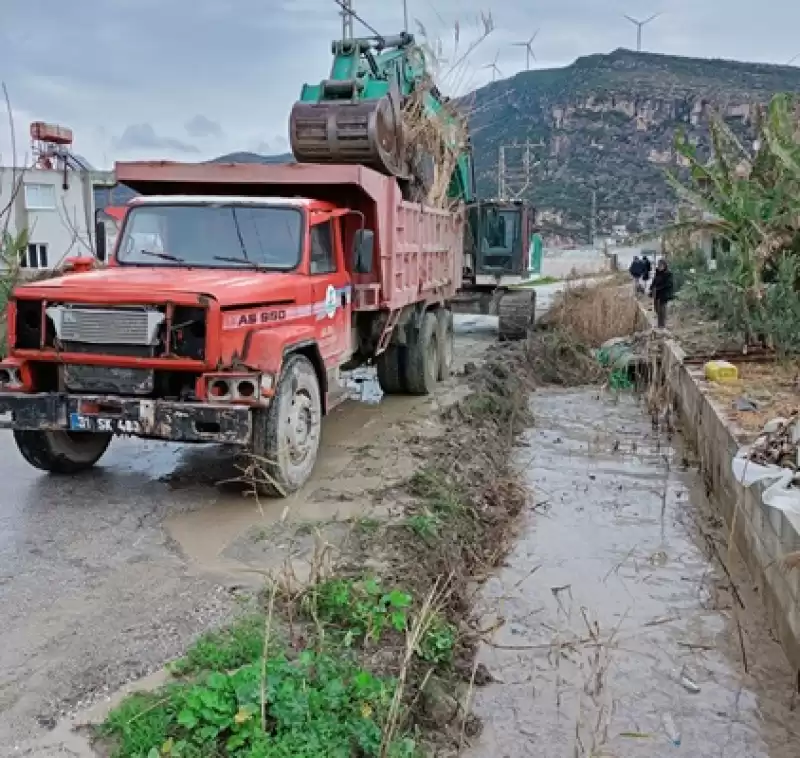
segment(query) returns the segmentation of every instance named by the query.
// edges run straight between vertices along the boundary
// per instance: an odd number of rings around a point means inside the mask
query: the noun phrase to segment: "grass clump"
[[[288,644],[268,632],[273,622],[264,615],[248,615],[224,630],[204,634],[169,670],[182,678],[152,693],[137,693],[125,699],[98,729],[98,736],[109,742],[112,758],[207,758],[212,755],[227,758],[409,758],[420,755],[417,739],[407,721],[407,706],[402,696],[408,663],[372,663],[379,645],[402,651],[409,643],[413,658],[434,669],[451,664],[457,642],[457,628],[427,603],[416,609],[413,595],[400,588],[386,586],[379,577],[325,579],[302,594],[294,631],[299,633]]]
[[[171,663],[169,667],[170,672],[177,676],[185,676],[210,671],[221,671],[234,669],[258,659],[263,650],[264,620],[260,614],[252,614],[223,629],[204,633],[187,652],[185,656]]]
[[[388,716],[395,688],[394,679],[377,676],[362,668],[353,657],[336,652],[304,651],[293,659],[278,655],[265,662],[256,661],[230,672],[212,672],[194,682],[183,682],[149,695],[133,695],[109,715],[100,733],[115,740],[114,758],[158,758],[165,755],[180,758],[207,758],[212,755],[236,758],[349,758],[356,755],[365,757],[380,756],[384,723]],[[416,754],[416,742],[401,734],[390,744],[385,755],[395,758],[410,758]]]
[[[315,587],[306,599],[306,603],[314,607],[309,609],[313,616],[329,628],[340,631],[344,634],[344,644],[349,646],[356,642],[378,643],[386,631],[404,632],[407,628],[412,600],[411,595],[398,589],[386,590],[378,578],[368,577],[363,579],[331,579]]]

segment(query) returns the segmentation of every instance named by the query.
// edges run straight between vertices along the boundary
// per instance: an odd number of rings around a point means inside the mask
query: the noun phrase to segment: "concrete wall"
[[[732,425],[703,389],[705,383],[702,368],[683,365],[684,353],[675,342],[665,341],[662,368],[664,378],[672,392],[684,435],[695,447],[699,456],[702,474],[712,494],[712,498],[733,534],[736,545],[757,585],[771,624],[776,631],[793,668],[800,670],[800,568],[788,572],[780,567],[779,561],[787,554],[800,550],[800,532],[782,512],[764,504],[761,495],[763,488],[759,483],[746,489],[735,480],[732,470],[732,458],[741,446],[750,441]]]

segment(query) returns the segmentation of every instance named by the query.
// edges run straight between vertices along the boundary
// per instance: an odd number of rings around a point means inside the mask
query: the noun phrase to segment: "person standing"
[[[642,290],[646,289],[647,283],[650,279],[652,271],[652,264],[647,255],[644,255],[642,261],[643,272],[642,275]]]
[[[672,300],[674,295],[673,275],[669,268],[666,260],[663,258],[658,261],[649,294],[653,297],[654,307],[657,319],[657,328],[662,329],[666,329],[667,306],[668,302]]]
[[[644,291],[641,283],[641,279],[643,275],[644,269],[642,262],[638,256],[634,256],[633,260],[629,268],[629,273],[633,279],[635,296]]]

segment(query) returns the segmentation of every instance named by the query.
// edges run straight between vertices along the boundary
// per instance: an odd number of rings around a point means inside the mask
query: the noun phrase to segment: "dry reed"
[[[585,284],[572,284],[568,282],[562,293],[557,298],[547,320],[548,325],[559,327],[573,335],[576,340],[590,347],[599,347],[610,338],[632,335],[636,331],[637,317],[637,310],[635,298],[630,290],[613,282],[608,283],[600,282],[593,286]]]

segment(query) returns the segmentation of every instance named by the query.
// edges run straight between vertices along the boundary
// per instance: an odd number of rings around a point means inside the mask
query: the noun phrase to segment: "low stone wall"
[[[683,363],[685,353],[676,342],[666,340],[664,344],[661,369],[672,395],[684,435],[697,451],[703,475],[712,498],[732,533],[737,547],[757,584],[771,624],[776,631],[792,666],[800,672],[800,568],[787,571],[780,566],[781,557],[800,550],[800,529],[781,511],[764,504],[762,499],[763,485],[758,484],[745,488],[733,476],[732,459],[742,444],[752,441],[733,425],[705,390],[706,381],[701,366],[690,366]],[[640,307],[642,317],[651,323],[650,314]]]

